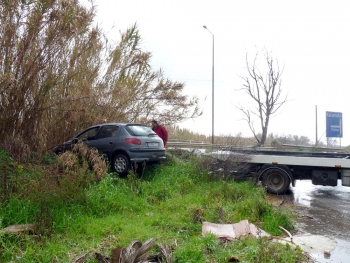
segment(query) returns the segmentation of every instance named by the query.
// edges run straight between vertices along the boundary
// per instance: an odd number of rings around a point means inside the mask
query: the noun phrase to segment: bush
[[[6,138],[0,146],[5,151],[14,159],[19,162],[24,162],[28,160],[31,155],[31,150],[28,144],[26,144],[23,138],[23,136],[19,135],[15,136],[6,136]]]
[[[0,149],[0,202],[10,199],[11,195],[16,198],[24,198],[32,201],[36,203],[57,203],[84,202],[85,198],[85,189],[92,184],[101,181],[108,168],[107,164],[103,157],[100,155],[96,149],[91,149],[82,143],[76,145],[72,152],[66,152],[57,157],[49,156],[42,158],[42,163],[49,163],[49,166],[44,166],[27,163],[28,164],[18,165],[9,154]]]
[[[16,176],[17,169],[22,169],[22,166],[17,166],[16,168],[16,164],[10,156],[9,154],[8,154],[4,151],[0,149],[0,203],[5,201],[9,199],[11,193],[15,187],[14,180],[15,174]]]
[[[104,175],[108,172],[108,166],[106,161],[104,157],[99,153],[97,149],[93,148],[90,148],[85,144],[81,142],[74,145],[72,152],[68,151],[62,154],[58,157],[59,163],[63,169],[70,169],[68,170],[77,169],[81,169],[78,167],[84,166],[84,162],[88,163],[88,168],[92,170],[95,175],[95,180],[98,182],[102,180]]]

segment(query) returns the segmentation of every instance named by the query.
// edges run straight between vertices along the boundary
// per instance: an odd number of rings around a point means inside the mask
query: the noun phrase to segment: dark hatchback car
[[[114,170],[121,175],[127,174],[131,166],[131,163],[150,162],[156,162],[165,159],[165,150],[162,139],[152,130],[144,124],[122,123],[107,123],[105,124],[95,125],[84,130],[63,144],[55,147],[53,151],[58,154],[68,150],[71,150],[77,142],[82,141],[86,143],[89,147],[93,147],[106,156],[110,162],[113,170]]]

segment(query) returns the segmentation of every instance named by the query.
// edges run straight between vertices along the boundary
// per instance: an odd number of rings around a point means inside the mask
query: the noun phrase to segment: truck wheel
[[[123,154],[119,154],[114,157],[112,165],[113,170],[117,172],[119,175],[123,176],[127,175],[130,168],[130,163],[128,157]]]
[[[266,171],[262,176],[262,183],[266,188],[269,193],[278,194],[282,194],[287,190],[288,190],[290,183],[290,179],[288,175],[284,170],[280,169],[273,168]]]

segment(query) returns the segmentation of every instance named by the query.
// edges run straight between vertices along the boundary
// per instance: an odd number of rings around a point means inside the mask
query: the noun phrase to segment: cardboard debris
[[[12,225],[0,230],[0,233],[7,233],[5,232],[15,233],[28,232],[33,234],[35,232],[35,228],[34,224],[20,224],[16,225]]]
[[[208,233],[211,233],[221,238],[234,239],[236,238],[236,235],[232,224],[216,224],[208,222],[203,222],[202,229],[202,234],[204,235]]]
[[[235,233],[236,234],[236,238],[250,234],[251,231],[249,222],[247,221],[249,220],[243,220],[237,223],[232,225]]]
[[[264,237],[270,237],[272,236],[263,230],[257,227],[253,224],[250,223],[249,226],[250,224],[250,234],[255,237],[257,238]]]
[[[248,220],[243,220],[235,224],[218,224],[207,222],[203,222],[202,229],[202,235],[209,233],[216,235],[219,238],[224,238],[232,240],[235,239],[239,238],[243,236],[251,235],[257,238],[264,237],[270,237],[270,235],[266,232],[257,227],[253,224],[249,223]]]

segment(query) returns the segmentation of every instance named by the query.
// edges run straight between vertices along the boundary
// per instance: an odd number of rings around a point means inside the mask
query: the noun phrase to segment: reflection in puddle
[[[341,181],[338,181],[338,186],[334,187],[324,186],[318,186],[312,185],[311,181],[307,180],[305,181],[297,181],[296,187],[292,187],[290,192],[283,196],[283,198],[294,202],[297,206],[297,212],[303,215],[307,214],[309,217],[300,217],[300,230],[315,235],[321,235],[329,237],[335,240],[338,244],[336,248],[332,251],[329,259],[324,258],[324,253],[312,254],[318,262],[349,262],[347,256],[350,255],[350,230],[349,226],[350,208],[350,188],[341,186]]]
[[[302,194],[294,198],[295,203],[297,203],[301,205],[307,206],[309,207],[310,205],[311,197],[306,194]]]

